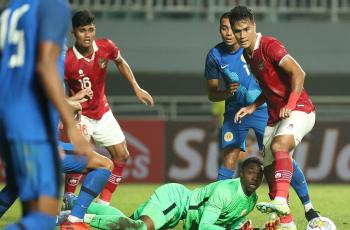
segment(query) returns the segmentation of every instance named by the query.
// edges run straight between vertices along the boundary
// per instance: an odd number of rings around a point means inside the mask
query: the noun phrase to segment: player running
[[[246,216],[253,210],[257,200],[256,189],[261,185],[263,173],[262,161],[255,157],[247,158],[242,164],[242,169],[240,174],[240,178],[220,181],[212,183],[204,187],[196,189],[192,191],[180,184],[173,183],[164,185],[157,188],[149,200],[138,207],[130,219],[116,208],[103,206],[95,203],[89,207],[88,213],[94,215],[86,215],[85,221],[89,223],[92,227],[109,230],[114,229],[141,229],[145,230],[174,228],[181,220],[185,221],[183,228],[186,229],[252,229],[251,221],[247,221]],[[276,228],[277,221],[273,224]]]
[[[82,108],[81,125],[86,126],[87,134],[92,137],[97,144],[106,147],[113,157],[114,167],[111,177],[99,198],[99,202],[109,204],[112,195],[121,179],[124,166],[129,157],[127,146],[124,135],[110,108],[105,95],[105,78],[109,61],[113,61],[122,76],[125,77],[130,84],[135,94],[140,101],[147,105],[154,106],[153,97],[139,86],[128,64],[121,55],[119,48],[110,40],[106,39],[95,39],[96,33],[96,27],[94,21],[94,15],[86,9],[75,13],[72,18],[73,33],[75,38],[75,45],[67,50],[65,65],[65,80],[69,90],[73,95],[84,89],[91,88],[91,93],[88,100],[82,104]]]

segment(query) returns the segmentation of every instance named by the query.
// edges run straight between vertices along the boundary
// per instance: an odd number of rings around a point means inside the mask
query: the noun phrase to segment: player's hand
[[[245,223],[244,222],[240,228],[240,230],[253,230],[252,222],[249,218]]]
[[[238,82],[234,82],[236,83],[230,83],[229,85],[229,89],[228,89],[231,95],[233,95],[238,89],[240,85]]]
[[[154,106],[154,101],[151,95],[145,90],[142,90],[144,89],[138,87],[135,91],[135,93],[138,99],[143,103],[148,106]]]
[[[75,148],[74,152],[77,154],[82,155],[87,155],[92,154],[93,150],[93,148],[91,144],[87,141],[81,133],[79,129],[73,124],[73,125],[66,126],[66,129],[67,135],[69,139],[74,146]]]
[[[88,87],[88,88],[83,89],[79,91],[79,92],[74,95],[74,99],[78,101],[80,103],[82,103],[88,100],[91,100],[93,97],[93,92],[91,88],[92,87]]]
[[[256,108],[255,104],[251,104],[251,105],[241,108],[235,115],[234,120],[235,123],[240,123],[242,119],[244,116],[252,114],[256,109]]]
[[[280,118],[284,119],[289,117],[292,111],[291,109],[287,107],[283,107],[280,111],[279,116]]]

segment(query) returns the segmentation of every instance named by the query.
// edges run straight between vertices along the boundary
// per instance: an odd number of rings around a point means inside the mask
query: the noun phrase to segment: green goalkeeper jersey
[[[241,224],[245,222],[247,216],[253,209],[257,201],[257,195],[255,192],[248,197],[244,192],[239,178],[236,179],[224,180],[212,183],[204,187],[196,189],[192,191],[189,205],[184,226],[183,229],[238,229]]]

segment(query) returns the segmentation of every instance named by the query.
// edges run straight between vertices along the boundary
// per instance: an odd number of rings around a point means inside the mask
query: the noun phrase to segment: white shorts
[[[274,156],[271,149],[271,142],[275,136],[284,135],[294,135],[295,146],[297,146],[301,141],[306,134],[311,131],[315,123],[315,112],[307,113],[300,111],[292,111],[290,117],[282,120],[277,123],[273,126],[266,126],[264,133],[263,143],[264,145],[264,155],[263,160],[264,166],[268,166],[274,162]],[[291,157],[292,157],[294,150],[290,152]]]
[[[112,112],[110,110],[104,114],[100,120],[96,120],[83,115],[82,114],[80,123],[81,125],[86,127],[87,133],[91,138],[92,136],[96,144],[107,147],[108,146],[119,144],[126,140],[123,132],[120,127]]]

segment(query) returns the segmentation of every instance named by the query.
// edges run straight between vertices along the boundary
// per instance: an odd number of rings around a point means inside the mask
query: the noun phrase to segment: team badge
[[[102,58],[100,58],[98,62],[100,69],[102,69],[106,68],[107,64],[106,66],[106,59]]]
[[[265,69],[264,68],[264,65],[262,60],[258,60],[258,64],[256,65],[258,65],[258,69],[261,70]]]
[[[226,132],[224,135],[224,141],[228,142],[233,140],[233,133],[231,132]]]

